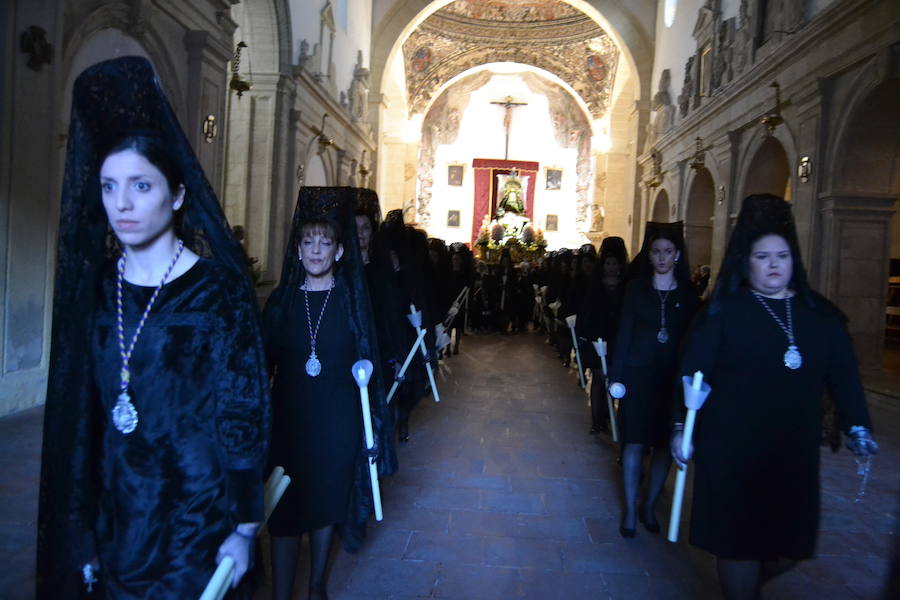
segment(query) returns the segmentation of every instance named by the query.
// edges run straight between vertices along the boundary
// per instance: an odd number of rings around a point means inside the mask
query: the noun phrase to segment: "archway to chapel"
[[[787,155],[783,146],[775,137],[769,136],[756,151],[746,172],[743,192],[739,197],[741,201],[749,195],[754,194],[770,194],[781,197],[790,202],[792,198],[790,167]]]
[[[687,197],[685,221],[685,235],[689,258],[692,268],[698,265],[710,265],[712,248],[712,242],[713,216],[715,200],[715,185],[711,174],[707,168],[701,168],[695,172]]]
[[[900,220],[894,211],[895,202],[900,198],[900,111],[900,77],[895,76],[874,87],[854,108],[840,134],[823,221],[823,248],[830,249],[831,257],[825,277],[830,297],[850,316],[849,327],[862,368],[882,367],[889,373],[900,377]]]

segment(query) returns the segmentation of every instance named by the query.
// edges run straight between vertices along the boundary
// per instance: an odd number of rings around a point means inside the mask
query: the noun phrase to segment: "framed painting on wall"
[[[457,228],[460,227],[460,210],[448,210],[447,219],[447,227],[453,227]]]
[[[546,182],[545,187],[546,190],[560,190],[562,186],[561,186],[563,170],[559,168],[548,168],[545,169]]]
[[[558,215],[552,214],[548,214],[546,217],[545,230],[548,231],[558,231]]]
[[[461,186],[463,183],[464,165],[460,164],[452,164],[448,166],[448,185],[453,186]]]

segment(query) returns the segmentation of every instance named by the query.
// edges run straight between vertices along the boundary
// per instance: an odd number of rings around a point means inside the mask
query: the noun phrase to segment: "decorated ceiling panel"
[[[411,114],[424,112],[436,90],[448,80],[473,67],[494,62],[514,62],[531,65],[551,72],[570,85],[581,97],[595,118],[601,117],[607,111],[618,59],[618,51],[611,39],[591,18],[561,0],[457,0],[431,15],[404,41],[403,50],[407,80],[408,105]]]

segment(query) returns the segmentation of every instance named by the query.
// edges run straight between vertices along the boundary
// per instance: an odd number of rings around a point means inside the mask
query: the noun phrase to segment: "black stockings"
[[[326,589],[327,579],[326,574],[334,530],[332,525],[310,532],[310,580],[309,585],[310,599],[327,599]]]
[[[622,460],[625,507],[622,524],[626,528],[634,528],[637,520],[637,501],[641,478],[641,467],[646,446],[642,444],[624,444]],[[650,475],[648,483],[646,496],[643,505],[645,519],[652,523],[656,522],[655,513],[655,508],[664,486],[671,462],[671,454],[664,448],[654,448],[650,462]]]
[[[300,548],[300,537],[272,536],[270,541],[272,568],[273,600],[291,600],[293,593],[293,588]]]
[[[300,550],[300,537],[278,537],[272,536],[271,542],[273,593],[273,600],[291,600],[293,593],[294,582]],[[327,600],[326,586],[327,582],[327,567],[334,530],[333,526],[328,526],[309,533],[310,561],[309,597],[312,600]]]
[[[718,558],[717,563],[718,576],[724,597],[728,600],[756,600],[760,598],[762,584],[794,567],[797,561],[786,559],[781,559],[765,561],[747,560],[734,560]]]

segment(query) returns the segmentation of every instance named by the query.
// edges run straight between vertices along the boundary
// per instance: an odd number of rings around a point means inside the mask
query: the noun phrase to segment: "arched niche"
[[[746,169],[742,192],[739,197],[739,201],[752,194],[772,194],[783,198],[789,202],[792,197],[792,190],[790,165],[786,151],[780,141],[774,137],[768,136],[756,150]]]
[[[858,191],[869,193],[900,194],[900,111],[897,106],[900,101],[900,77],[896,77],[883,83],[869,93],[859,104],[843,132],[842,151],[834,164],[832,188],[847,192]]]
[[[715,185],[712,175],[708,169],[702,168],[696,171],[691,181],[686,201],[685,228],[686,243],[688,250],[688,255],[694,266],[699,264],[710,265],[712,256],[712,247],[713,217],[715,202]]]
[[[316,154],[309,159],[305,173],[304,186],[328,186],[330,180],[328,174],[328,168],[322,155]]]
[[[900,196],[900,111],[900,76],[895,72],[892,77],[882,80],[869,80],[867,85],[860,85],[861,93],[844,107],[846,117],[839,124],[836,149],[831,156],[829,188],[819,196],[822,206],[821,265],[822,291],[849,316],[849,326],[861,368],[880,368],[884,349],[887,295],[892,258],[900,259],[900,233],[893,207]]]
[[[670,203],[668,194],[665,189],[661,189],[657,194],[654,200],[653,208],[651,214],[651,221],[665,223],[671,222]]]

